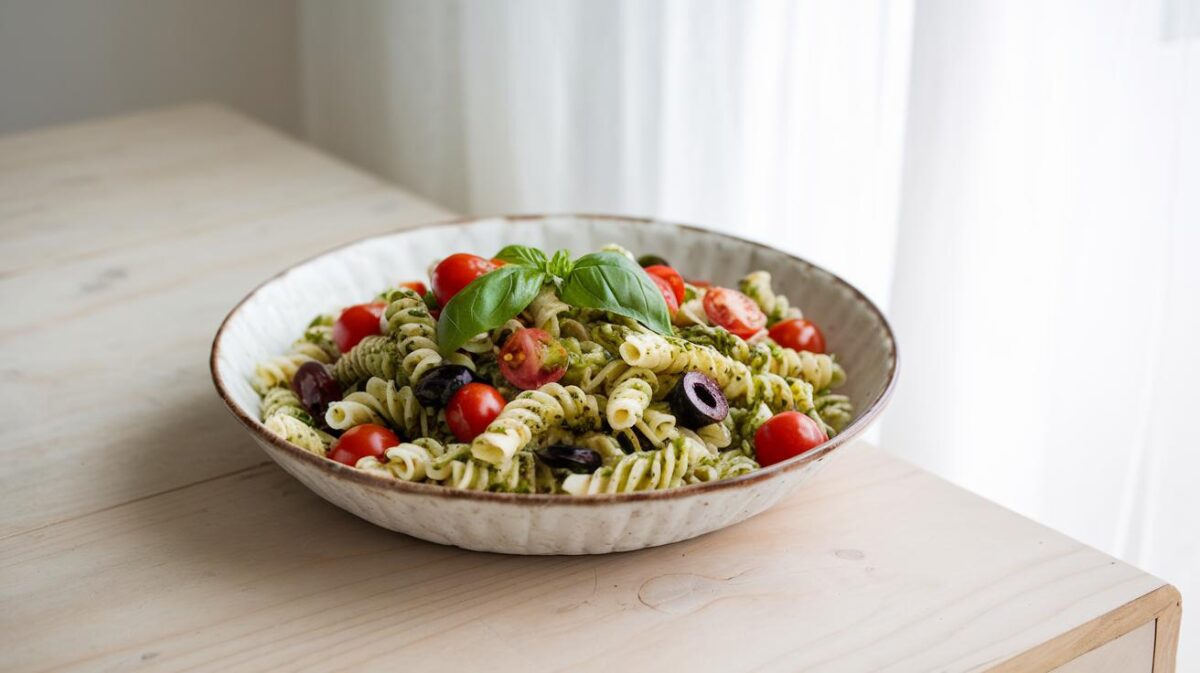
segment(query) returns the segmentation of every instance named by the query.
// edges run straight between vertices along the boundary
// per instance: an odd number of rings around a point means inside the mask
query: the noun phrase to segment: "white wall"
[[[108,0],[101,2],[61,0],[0,0],[0,133],[199,99],[222,102],[288,131],[298,131],[297,10],[295,0]]]

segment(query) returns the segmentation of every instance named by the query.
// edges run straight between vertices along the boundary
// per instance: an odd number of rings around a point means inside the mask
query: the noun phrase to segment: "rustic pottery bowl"
[[[765,510],[801,484],[839,447],[859,435],[883,408],[894,385],[898,366],[895,339],[882,313],[853,286],[821,268],[767,246],[696,228],[633,218],[571,215],[498,217],[434,224],[357,241],[296,265],[261,285],[232,310],[218,331],[211,352],[212,375],[219,395],[271,458],[321,497],[379,526],[431,541],[476,550],[518,554],[585,554],[632,550],[680,541],[735,524]],[[271,434],[259,421],[259,399],[247,382],[257,362],[284,351],[316,313],[359,302],[402,279],[424,277],[430,261],[460,250],[488,254],[512,242],[533,245],[549,251],[567,247],[578,255],[614,241],[640,254],[657,253],[671,260],[688,276],[730,286],[749,270],[764,269],[772,273],[774,286],[820,325],[848,375],[847,385],[838,390],[850,396],[857,412],[852,424],[832,440],[800,456],[740,477],[663,491],[582,497],[461,491],[378,476],[306,452]]]

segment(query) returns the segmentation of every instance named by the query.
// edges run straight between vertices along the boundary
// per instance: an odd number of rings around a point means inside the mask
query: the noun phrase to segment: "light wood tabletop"
[[[195,104],[0,138],[0,387],[3,514],[0,518],[0,670],[525,670],[1084,671],[1172,671],[1180,614],[1180,595],[1165,582],[955,487],[862,442],[841,450],[793,497],[749,522],[693,540],[645,551],[594,557],[506,557],[442,547],[379,529],[325,503],[268,461],[213,393],[207,367],[209,344],[222,317],[254,286],[277,271],[336,244],[452,214],[221,107]]]

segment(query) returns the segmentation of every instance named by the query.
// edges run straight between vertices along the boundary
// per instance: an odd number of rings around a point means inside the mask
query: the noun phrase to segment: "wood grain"
[[[0,521],[0,663],[2,670],[611,670],[1000,671],[1053,669],[1153,622],[1155,673],[1171,670],[1180,614],[1178,594],[1162,581],[948,484],[863,443],[847,447],[795,497],[742,525],[669,547],[598,557],[503,557],[437,546],[378,529],[320,500],[263,458],[214,397],[205,368],[209,343],[221,317],[253,285],[294,261],[345,240],[445,216],[443,211],[220,108],[203,104],[0,138],[0,347],[0,450],[4,513]]]
[[[6,497],[0,537],[261,463],[265,458],[245,440],[213,395],[206,364],[210,342],[222,317],[256,284],[290,264],[347,240],[448,216],[446,212],[223,109],[203,104],[0,138],[0,303],[0,346],[6,355],[0,370],[0,456],[7,466],[0,478]]]

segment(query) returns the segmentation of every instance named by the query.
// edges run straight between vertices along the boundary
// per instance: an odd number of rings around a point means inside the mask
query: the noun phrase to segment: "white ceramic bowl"
[[[837,448],[861,433],[883,408],[894,385],[898,364],[895,340],[881,312],[849,283],[810,263],[763,245],[696,228],[633,218],[573,215],[500,217],[433,224],[354,242],[292,267],[257,288],[230,312],[215,337],[211,358],[212,375],[219,395],[271,458],[321,497],[375,524],[430,541],[477,550],[518,554],[582,554],[632,550],[680,541],[738,523],[770,507],[806,479]],[[857,410],[854,422],[835,438],[803,455],[737,478],[654,492],[579,497],[460,491],[425,484],[404,482],[360,471],[304,451],[270,433],[259,421],[259,399],[247,381],[257,362],[283,352],[315,314],[366,300],[385,287],[407,278],[423,278],[431,261],[459,250],[487,254],[513,242],[531,245],[550,251],[565,247],[580,255],[614,241],[640,254],[655,253],[670,259],[688,276],[730,286],[751,269],[770,270],[774,287],[818,323],[849,376],[841,392],[849,395]]]

